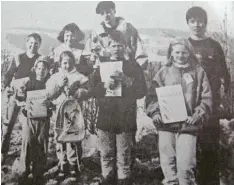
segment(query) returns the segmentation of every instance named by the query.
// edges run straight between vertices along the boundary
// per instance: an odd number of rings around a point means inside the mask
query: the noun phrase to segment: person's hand
[[[201,117],[197,115],[193,115],[192,117],[190,116],[188,116],[185,122],[185,123],[193,125],[195,125],[201,121]]]
[[[152,120],[156,128],[161,127],[159,126],[163,124],[162,119],[160,114],[157,114],[153,116]]]
[[[65,87],[65,86],[68,82],[68,78],[64,76],[64,77],[61,78],[58,84],[60,88],[61,86],[61,88]]]
[[[6,94],[8,97],[13,95],[14,93],[14,89],[11,87],[6,87],[5,90]]]

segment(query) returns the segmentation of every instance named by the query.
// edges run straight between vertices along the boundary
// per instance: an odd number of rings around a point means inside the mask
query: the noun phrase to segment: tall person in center
[[[110,56],[110,52],[108,50],[108,37],[111,32],[116,30],[122,32],[124,35],[126,42],[127,46],[126,51],[130,60],[138,62],[144,69],[147,65],[148,61],[147,55],[143,48],[142,42],[140,38],[139,34],[137,30],[131,23],[127,22],[124,18],[120,17],[116,17],[116,7],[114,2],[110,1],[102,1],[100,2],[99,2],[96,8],[96,14],[100,15],[102,21],[92,32],[87,42],[84,50],[82,55],[86,56],[90,56],[93,50],[98,46],[100,47],[100,51],[97,53],[101,56],[105,57],[109,57]]]
[[[166,66],[161,68],[158,73],[157,73],[146,97],[146,107],[147,115],[151,117],[159,133],[159,150],[161,166],[165,177],[164,184],[172,185],[195,185],[196,182],[194,170],[196,169],[196,151],[197,133],[200,128],[205,125],[212,111],[212,96],[210,86],[205,71],[198,64],[191,45],[187,39],[175,39],[170,43],[167,56],[168,62]],[[160,106],[158,102],[158,97],[155,88],[158,88],[166,86],[181,84],[188,116],[186,121],[168,124],[163,123],[160,110]]]

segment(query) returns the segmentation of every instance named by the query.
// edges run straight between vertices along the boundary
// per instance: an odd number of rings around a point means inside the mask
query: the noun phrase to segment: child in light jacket
[[[53,101],[56,106],[56,111],[58,111],[60,106],[67,97],[68,93],[73,99],[81,99],[82,95],[84,95],[89,91],[83,87],[88,83],[88,78],[83,75],[76,70],[75,64],[75,60],[74,56],[71,51],[65,51],[61,53],[59,61],[60,65],[59,72],[53,74],[46,84],[46,86],[48,93],[49,99]],[[82,156],[81,141],[76,143],[70,143],[62,144],[57,142],[56,147],[57,156],[59,160],[59,173],[56,179],[60,181],[64,179],[69,167],[69,172],[71,177],[76,181],[78,171],[77,164],[76,148],[78,148],[78,154],[79,160]],[[72,83],[77,85],[76,89],[71,90]]]
[[[166,184],[179,184],[181,185],[196,184],[194,170],[196,167],[196,148],[197,132],[207,121],[212,111],[212,95],[209,83],[205,71],[198,64],[191,45],[187,39],[175,39],[170,44],[168,51],[168,61],[166,66],[162,67],[156,75],[152,84],[146,97],[146,107],[147,115],[152,118],[155,125],[159,132],[159,149],[161,166],[165,177],[164,182]],[[174,85],[181,84],[183,92],[188,115],[187,120],[181,123],[164,124],[161,117],[160,110],[155,89],[154,88]]]

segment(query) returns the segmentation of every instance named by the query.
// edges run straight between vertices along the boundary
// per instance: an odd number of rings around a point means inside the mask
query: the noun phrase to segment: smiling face
[[[34,37],[30,37],[27,39],[26,46],[27,52],[28,52],[32,54],[36,54],[38,51],[40,47],[40,43],[41,44],[39,40],[40,39],[35,39]]]
[[[197,18],[192,18],[194,17],[190,18],[188,21],[188,24],[191,34],[197,37],[204,37],[206,30],[206,25],[205,20],[204,20]]]
[[[73,59],[67,55],[63,55],[62,58],[61,63],[61,67],[62,71],[66,73],[72,71],[74,67],[74,64],[73,66],[74,61],[72,61]]]
[[[175,63],[182,65],[187,63],[188,61],[189,56],[190,56],[189,52],[186,47],[182,44],[177,44],[172,47],[172,51],[171,56],[172,56]]]
[[[100,15],[105,24],[109,24],[113,22],[114,19],[115,21],[115,14],[117,12],[113,9],[110,9],[106,10],[100,13]]]
[[[74,43],[76,39],[75,33],[72,32],[68,30],[66,30],[64,34],[64,44],[67,46],[71,47]]]
[[[110,43],[109,48],[110,54],[112,59],[117,59],[115,60],[122,59],[124,58],[124,45],[121,44],[115,41],[111,41],[111,45]]]
[[[36,75],[36,79],[41,80],[45,79],[46,76],[48,72],[48,69],[47,69],[45,64],[43,62],[39,62],[36,67],[35,70]]]

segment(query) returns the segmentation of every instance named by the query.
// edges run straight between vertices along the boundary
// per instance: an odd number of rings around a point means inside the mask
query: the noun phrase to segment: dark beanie
[[[111,9],[115,9],[115,3],[111,1],[103,1],[99,2],[96,8],[96,14],[99,14],[103,12]]]
[[[195,6],[191,8],[187,11],[186,16],[186,20],[188,24],[188,20],[191,18],[197,18],[205,21],[205,24],[207,24],[207,14],[205,10],[200,7],[196,6]]]

